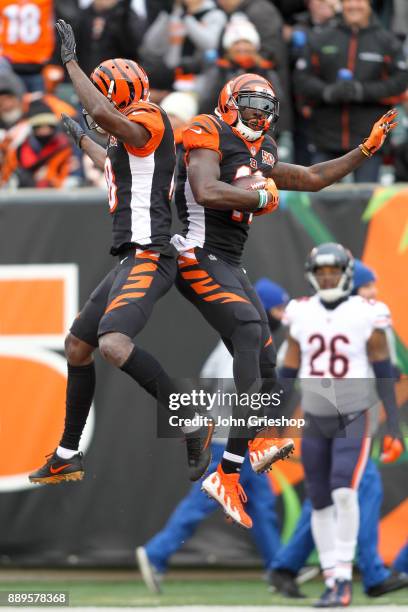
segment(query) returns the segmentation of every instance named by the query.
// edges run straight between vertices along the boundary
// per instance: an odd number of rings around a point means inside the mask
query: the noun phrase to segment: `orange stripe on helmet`
[[[96,67],[91,76],[92,82],[100,89],[101,84],[98,77],[106,84],[107,91],[101,90],[106,97],[112,80],[114,84],[110,98],[118,108],[123,109],[133,102],[137,102],[140,100],[147,101],[149,94],[149,83],[148,78],[144,70],[134,61],[122,58],[106,60]]]

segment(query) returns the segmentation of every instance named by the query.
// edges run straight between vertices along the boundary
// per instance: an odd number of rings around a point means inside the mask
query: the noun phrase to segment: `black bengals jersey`
[[[271,170],[277,161],[277,147],[275,141],[268,135],[263,136],[258,140],[252,143],[243,139],[236,130],[220,119],[212,115],[198,115],[183,133],[184,157],[179,159],[176,192],[176,204],[179,217],[183,224],[183,235],[173,237],[173,243],[181,251],[198,246],[206,249],[232,264],[239,265],[253,215],[242,211],[221,211],[202,207],[196,203],[187,176],[188,155],[191,150],[197,148],[211,149],[217,152],[220,158],[220,180],[230,184],[237,178],[257,173],[261,175]]]
[[[145,102],[139,102],[129,106],[125,113],[130,121],[143,125],[152,136],[143,148],[136,148],[113,137],[109,137],[105,167],[105,175],[109,192],[109,205],[113,220],[113,242],[111,253],[116,255],[130,246],[136,245],[144,249],[149,248],[168,254],[175,254],[170,244],[170,235],[171,217],[170,200],[174,177],[175,161],[175,148],[173,131],[166,114],[156,105]]]

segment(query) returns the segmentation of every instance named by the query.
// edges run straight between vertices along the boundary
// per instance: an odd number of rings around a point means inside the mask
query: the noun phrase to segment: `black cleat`
[[[383,581],[367,589],[366,595],[370,597],[379,597],[385,594],[404,588],[408,588],[408,574],[403,572],[399,573],[400,572],[393,571],[391,575]]]
[[[336,591],[335,587],[331,588],[327,586],[325,590],[319,599],[313,605],[313,607],[317,608],[321,608],[334,607],[334,600]]]
[[[189,471],[191,481],[197,481],[205,474],[211,461],[211,442],[215,425],[213,420],[209,418],[208,421],[209,425],[204,425],[197,430],[189,434],[185,434]]]
[[[306,597],[300,590],[296,582],[296,575],[291,571],[284,569],[277,569],[271,571],[268,576],[268,581],[273,590],[288,598],[296,598],[298,599]]]
[[[82,460],[83,454],[79,452],[69,459],[64,459],[58,456],[56,451],[46,456],[47,460],[44,466],[28,475],[31,483],[46,484],[57,484],[66,481],[71,481],[82,480],[84,473]]]

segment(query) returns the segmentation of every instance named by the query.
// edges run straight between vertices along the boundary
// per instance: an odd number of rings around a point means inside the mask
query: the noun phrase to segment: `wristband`
[[[262,209],[266,207],[268,204],[268,191],[264,189],[260,189],[262,190],[258,190],[259,200],[258,209]]]
[[[358,147],[363,154],[364,155],[369,158],[372,157],[372,154],[366,146],[363,143],[358,146],[360,147]]]

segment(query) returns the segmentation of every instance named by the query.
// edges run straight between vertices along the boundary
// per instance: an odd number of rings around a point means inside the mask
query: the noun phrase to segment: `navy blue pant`
[[[378,553],[378,526],[383,495],[383,491],[380,473],[373,461],[369,459],[358,490],[358,495],[360,511],[360,525],[357,546],[357,561],[362,577],[365,590],[383,581],[390,575],[390,571],[386,569],[382,560]],[[287,544],[281,548],[271,565],[272,569],[287,569],[296,573],[304,566],[309,556],[314,549],[314,543],[310,525],[312,509],[310,500],[306,499],[302,508],[302,512],[293,535]],[[407,545],[406,561],[408,567],[408,547]]]
[[[369,416],[367,412],[362,412],[355,415],[344,415],[340,418],[336,417],[316,417],[312,415],[308,415],[302,439],[301,453],[305,476],[305,483],[307,494],[311,501],[314,509],[318,510],[332,505],[332,491],[341,488],[358,488],[369,455],[370,443],[370,438],[366,437]]]
[[[145,546],[149,560],[161,573],[166,571],[169,558],[191,537],[201,521],[218,509],[219,505],[216,501],[208,498],[201,490],[201,482],[197,482],[191,488],[188,494],[178,505],[162,530],[153,537]],[[258,475],[253,472],[247,456],[242,467],[240,481],[247,494],[248,499],[246,510],[252,519],[253,523],[251,534],[263,560],[265,568],[270,567],[274,557],[280,546],[279,528],[275,508],[275,497],[272,491],[269,479],[265,474]],[[221,460],[224,449],[224,444],[212,443],[212,462],[209,467],[210,473],[216,470],[218,464]]]

